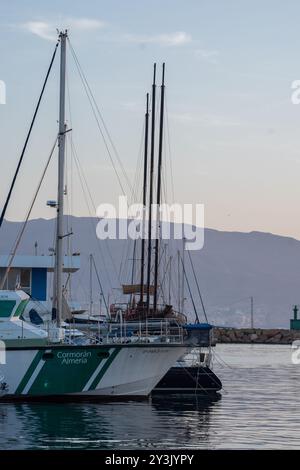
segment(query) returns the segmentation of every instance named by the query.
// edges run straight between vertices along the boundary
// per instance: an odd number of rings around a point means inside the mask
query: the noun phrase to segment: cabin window
[[[27,293],[27,294],[31,294],[31,270],[29,269],[20,269],[20,289]]]
[[[11,269],[8,274],[7,282],[8,286],[8,290],[15,290],[16,287],[19,281],[19,274],[17,269]]]
[[[31,294],[31,269],[25,268],[11,268],[9,272],[5,283],[3,288],[6,290],[10,290],[21,289],[28,294]],[[4,277],[6,270],[5,268],[0,268],[0,278]]]
[[[36,325],[40,325],[43,324],[43,321],[39,314],[33,309],[32,308],[29,312],[29,314],[30,322]]]

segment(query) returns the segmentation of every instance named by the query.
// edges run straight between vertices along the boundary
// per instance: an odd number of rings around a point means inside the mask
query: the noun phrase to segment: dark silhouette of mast
[[[141,267],[140,290],[140,301],[143,306],[144,294],[144,276],[145,254],[145,212],[146,208],[147,188],[147,180],[148,158],[148,141],[149,119],[149,95],[147,92],[146,99],[145,127],[144,153],[144,163],[143,186],[143,210],[142,231],[142,235],[141,258]]]
[[[157,192],[157,201],[156,199],[157,207],[157,231],[155,245],[155,250],[154,285],[154,303],[153,307],[155,313],[157,309],[157,305],[158,277],[158,270],[159,248],[160,224],[159,215],[159,211],[161,199],[161,184],[162,162],[163,133],[164,115],[164,101],[165,87],[164,83],[165,69],[165,63],[163,63],[162,70],[161,100],[160,103],[160,113],[159,136],[158,163],[158,169]]]
[[[151,267],[152,235],[152,214],[153,192],[153,187],[154,165],[155,136],[155,115],[156,83],[156,64],[154,64],[154,69],[152,89],[152,105],[151,128],[151,144],[150,177],[149,200],[149,210],[148,233],[148,253],[147,276],[147,316],[150,312],[150,289],[151,271]]]

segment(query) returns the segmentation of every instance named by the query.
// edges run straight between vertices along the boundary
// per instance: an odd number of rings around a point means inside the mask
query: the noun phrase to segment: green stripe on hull
[[[109,347],[93,348],[77,348],[71,346],[67,348],[52,348],[49,356],[44,359],[41,359],[44,363],[41,369],[32,384],[27,394],[33,396],[42,395],[57,395],[78,393],[82,392],[84,388],[101,362],[104,362],[105,358],[109,356],[103,368],[108,364],[106,370],[115,357],[114,352],[109,355]],[[101,368],[100,373],[100,378],[104,373]]]
[[[16,317],[18,317],[22,315],[25,309],[25,308],[29,301],[28,299],[24,299],[26,300],[22,300],[19,304],[13,316]]]
[[[21,394],[22,392],[37,366],[40,361],[44,351],[40,349],[36,354],[34,358],[26,372],[18,386],[16,390],[15,394]]]
[[[99,383],[102,378],[119,352],[121,348],[115,348],[115,349],[111,354],[110,356],[106,361],[104,365],[92,383],[89,389],[90,390],[94,390]]]

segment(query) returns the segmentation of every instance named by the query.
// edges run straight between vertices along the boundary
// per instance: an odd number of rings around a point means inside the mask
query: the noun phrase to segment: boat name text
[[[70,365],[74,365],[85,364],[87,363],[89,358],[91,358],[92,355],[90,351],[85,351],[75,352],[77,351],[69,352],[64,352],[62,351],[57,353],[57,357],[58,359],[62,359],[61,364]]]

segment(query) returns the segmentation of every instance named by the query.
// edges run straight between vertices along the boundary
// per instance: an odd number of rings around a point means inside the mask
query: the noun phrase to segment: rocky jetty
[[[300,340],[300,330],[278,329],[274,329],[244,328],[240,329],[230,328],[225,328],[215,327],[213,331],[214,339],[216,343],[248,343],[271,344],[290,344],[296,340]]]

